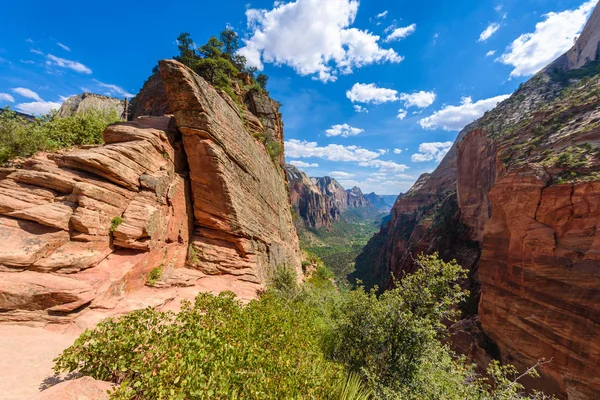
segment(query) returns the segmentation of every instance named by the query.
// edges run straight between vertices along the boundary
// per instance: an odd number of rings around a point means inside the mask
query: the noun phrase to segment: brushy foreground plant
[[[476,374],[474,368],[439,341],[445,329],[443,323],[457,316],[457,305],[467,294],[455,282],[466,274],[455,262],[445,263],[435,255],[418,257],[419,270],[397,282],[397,287],[380,295],[359,288],[348,292],[338,291],[326,270],[317,270],[302,286],[298,286],[293,269],[286,267],[277,268],[270,279],[272,287],[257,300],[244,305],[229,292],[216,296],[204,293],[198,295],[194,304],[184,302],[180,313],[160,312],[150,308],[102,322],[94,329],[85,332],[55,360],[55,372],[77,372],[119,384],[111,399],[325,399],[339,400],[396,399],[508,400],[519,399],[545,399],[542,394],[524,395],[515,368],[491,363],[486,379]],[[533,367],[527,374],[536,375]]]
[[[119,121],[120,117],[115,110],[108,111],[100,110],[91,110],[64,118],[59,118],[53,112],[31,121],[25,120],[7,107],[0,114],[0,165],[15,157],[28,157],[40,151],[52,151],[77,145],[88,145],[99,144],[103,142],[102,133],[107,126],[115,122]]]

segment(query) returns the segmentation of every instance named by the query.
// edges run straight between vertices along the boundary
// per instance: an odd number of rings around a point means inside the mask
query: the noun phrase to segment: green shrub
[[[150,272],[148,276],[146,284],[149,286],[154,286],[161,277],[163,272],[163,267],[161,264],[161,266],[153,268]]]
[[[297,281],[297,276],[296,272],[292,267],[285,265],[279,265],[272,271],[268,281],[268,287],[274,291],[288,298],[293,298],[297,293],[299,289]]]
[[[110,233],[114,233],[119,225],[123,223],[123,221],[122,217],[119,216],[115,216],[111,221],[111,222],[109,230]]]
[[[52,151],[62,148],[66,148],[78,145],[88,145],[99,144],[103,142],[102,134],[107,126],[119,120],[119,116],[115,110],[107,111],[98,111],[92,110],[61,119],[53,113],[37,118],[33,121],[27,121],[19,117],[7,107],[0,115],[0,163],[5,163],[9,160],[16,157],[28,157],[40,151]]]
[[[319,325],[315,323],[315,312],[301,303],[291,302],[269,293],[245,306],[230,292],[215,296],[205,293],[199,294],[194,304],[185,303],[178,314],[148,309],[134,312],[116,320],[110,319],[102,322],[93,330],[86,331],[56,359],[55,371],[79,371],[85,375],[121,384],[110,398],[117,399],[331,399],[344,375],[340,366],[326,359],[321,349]]]
[[[274,162],[278,160],[283,151],[282,146],[280,143],[274,140],[268,140],[266,143],[266,148],[271,158]]]

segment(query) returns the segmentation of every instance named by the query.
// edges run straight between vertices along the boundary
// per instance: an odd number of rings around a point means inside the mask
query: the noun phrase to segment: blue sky
[[[311,176],[334,175],[346,188],[357,184],[366,192],[393,194],[407,190],[421,173],[433,170],[462,127],[514,91],[518,85],[571,46],[593,8],[595,1],[569,0],[385,1],[322,0],[262,1],[178,2],[169,7],[164,1],[123,1],[86,2],[65,0],[59,4],[39,1],[5,3],[0,14],[0,106],[9,105],[24,112],[42,112],[59,105],[64,98],[85,90],[120,97],[136,94],[158,60],[175,55],[177,34],[188,31],[199,45],[230,24],[247,42],[242,54],[270,76],[268,87],[272,96],[283,104],[287,158]]]

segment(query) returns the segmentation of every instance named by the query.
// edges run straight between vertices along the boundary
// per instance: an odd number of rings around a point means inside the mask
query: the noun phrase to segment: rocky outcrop
[[[348,206],[348,195],[345,189],[333,178],[327,176],[320,178],[311,178],[321,193],[331,199],[333,203],[338,209],[341,212],[345,211]]]
[[[356,186],[351,189],[346,190],[347,194],[347,208],[359,208],[370,207],[371,203],[365,197],[359,187]]]
[[[276,103],[250,96],[253,106],[236,105],[228,95],[214,89],[189,69],[175,61],[163,61],[161,65],[161,79],[168,106],[176,116],[140,117],[131,122],[113,124],[103,132],[104,145],[64,150],[53,154],[41,153],[2,170],[0,178],[0,321],[33,324],[97,321],[92,310],[114,310],[111,315],[150,305],[164,305],[177,299],[192,298],[201,290],[235,290],[246,298],[256,296],[276,266],[285,265],[295,268],[301,277],[299,244],[293,223],[285,174],[277,159],[273,160],[262,142],[253,137],[244,123],[254,107],[266,126],[283,141],[282,125]],[[149,298],[145,293],[148,273],[158,268],[162,273]],[[224,277],[218,282],[208,279],[215,275]],[[266,129],[260,121],[254,129]]]
[[[380,196],[373,192],[370,193],[365,195],[364,194],[365,199],[374,207],[379,210],[383,212],[389,212],[391,209],[391,205],[387,203],[385,199],[381,196]]]
[[[193,200],[194,232],[191,244],[193,255],[188,261],[188,265],[208,274],[233,274],[242,279],[260,284],[265,282],[271,270],[277,265],[286,265],[296,268],[300,277],[301,271],[298,240],[292,220],[291,207],[283,169],[272,160],[264,145],[246,131],[240,109],[227,94],[218,92],[192,71],[176,61],[160,61],[160,70],[169,103],[181,132],[188,159]],[[269,112],[265,114],[278,118],[278,114]],[[282,125],[279,120],[272,125]]]
[[[81,94],[72,96],[65,100],[58,111],[56,115],[62,118],[71,116],[79,113],[83,113],[91,110],[96,111],[111,112],[115,112],[119,118],[127,119],[126,110],[126,101],[120,99],[86,92]]]
[[[131,100],[130,107],[130,115],[132,119],[142,116],[160,116],[172,113],[167,100],[164,86],[160,74],[157,70],[147,79],[143,86],[141,91]]]
[[[299,217],[309,226],[313,228],[330,227],[331,223],[339,218],[340,211],[333,203],[332,199],[322,194],[315,184],[301,171],[291,164],[285,165],[290,191],[290,195],[292,206],[298,213]]]
[[[29,400],[108,400],[110,391],[114,385],[108,382],[100,381],[94,379],[86,376],[77,379],[64,381],[57,384],[30,398]]]
[[[541,378],[526,384],[562,398],[593,399],[600,397],[598,341],[600,326],[596,315],[600,296],[597,268],[600,243],[598,224],[600,165],[600,131],[597,91],[600,87],[599,77],[588,62],[596,61],[599,38],[597,8],[574,48],[520,87],[510,98],[461,131],[452,149],[432,174],[421,176],[408,193],[396,201],[391,220],[371,241],[357,261],[357,275],[367,283],[389,285],[389,273],[399,276],[415,267],[411,261],[416,253],[438,251],[443,259],[455,258],[470,271],[469,288],[472,293],[471,302],[463,307],[467,320],[451,328],[456,347],[474,359],[484,360],[479,350],[486,343],[494,343],[485,351],[502,359],[523,369],[543,358],[553,361],[541,366]]]

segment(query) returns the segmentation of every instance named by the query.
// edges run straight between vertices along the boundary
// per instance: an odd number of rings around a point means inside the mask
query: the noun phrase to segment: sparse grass
[[[117,227],[123,223],[123,220],[121,216],[115,216],[111,221],[110,227],[109,230],[110,233],[114,233],[116,231]]]
[[[163,266],[161,265],[158,267],[156,267],[152,269],[148,275],[146,283],[149,286],[154,286],[157,282],[162,276],[163,272]]]

